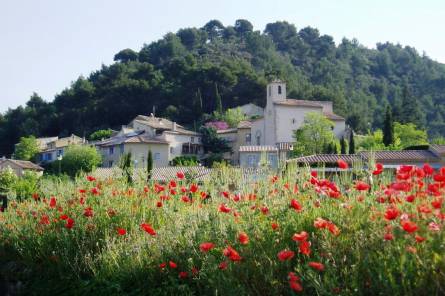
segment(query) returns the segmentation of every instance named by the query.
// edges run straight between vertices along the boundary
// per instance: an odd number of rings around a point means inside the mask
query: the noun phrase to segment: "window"
[[[245,140],[246,144],[250,144],[251,142],[251,135],[249,132],[247,135],[246,133]]]
[[[161,156],[159,152],[155,152],[157,153],[154,153],[154,160],[160,160]]]
[[[194,137],[191,137],[191,141],[190,139],[191,143],[194,143],[194,139],[195,141]]]
[[[247,163],[249,167],[251,167],[256,166],[257,160],[257,159],[256,155],[248,155],[247,158]]]
[[[113,161],[109,161],[108,164],[109,167],[113,167]]]
[[[109,148],[109,154],[112,155],[114,154],[114,146],[110,147]]]
[[[281,86],[278,86],[278,94],[282,94],[282,90]]]
[[[49,161],[53,160],[52,159],[52,155],[53,154],[50,153],[46,154],[48,162]]]
[[[120,150],[120,154],[123,154],[124,152],[124,145],[122,144],[119,146]]]
[[[170,147],[170,153],[173,154],[174,154],[174,148],[172,147]]]
[[[269,95],[270,97],[271,95],[271,87],[270,85],[268,89]]]
[[[292,119],[292,124],[295,124],[296,122],[295,118]]]
[[[270,165],[274,166],[277,160],[277,155],[273,154],[269,154],[268,157],[268,161]]]
[[[57,157],[63,156],[63,150],[61,149],[60,148],[57,152]]]

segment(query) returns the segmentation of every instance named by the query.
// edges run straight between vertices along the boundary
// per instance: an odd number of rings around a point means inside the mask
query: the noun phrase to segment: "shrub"
[[[183,155],[185,156],[179,156],[175,157],[172,161],[172,165],[175,166],[197,166],[199,163],[197,157],[193,155],[191,156]]]
[[[91,172],[95,168],[101,163],[101,156],[94,147],[77,145],[74,145],[67,148],[66,152],[61,162],[61,172],[73,177],[82,172]]]

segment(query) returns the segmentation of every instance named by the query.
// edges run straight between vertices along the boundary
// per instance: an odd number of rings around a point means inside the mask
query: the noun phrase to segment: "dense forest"
[[[160,40],[144,45],[139,52],[126,48],[115,55],[115,63],[93,72],[87,78],[80,77],[49,102],[34,93],[25,106],[9,110],[0,116],[0,155],[10,155],[20,136],[29,135],[42,136],[67,135],[73,133],[83,137],[101,128],[117,128],[127,123],[137,114],[148,114],[155,110],[157,116],[165,116],[193,128],[201,124],[218,106],[220,99],[224,109],[251,102],[264,106],[266,99],[265,86],[270,79],[280,78],[288,83],[288,97],[292,98],[334,101],[335,112],[346,117],[349,125],[357,132],[362,133],[377,128],[382,128],[385,111],[388,104],[392,107],[394,120],[404,123],[411,122],[427,130],[430,138],[445,134],[445,65],[435,62],[424,54],[420,55],[414,48],[390,43],[378,43],[375,49],[366,48],[356,40],[343,39],[337,46],[331,36],[323,35],[315,28],[307,27],[298,30],[292,23],[278,22],[268,24],[263,32],[253,30],[252,24],[246,20],[237,20],[233,26],[225,26],[217,20],[211,20],[201,28],[184,28],[175,33],[168,33]]]

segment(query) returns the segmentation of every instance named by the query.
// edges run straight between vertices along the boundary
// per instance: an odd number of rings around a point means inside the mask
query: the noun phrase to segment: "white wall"
[[[345,122],[345,121],[341,120],[343,121],[333,121],[335,125],[333,131],[337,138],[339,138],[339,139],[344,136],[346,127]]]
[[[157,144],[135,143],[129,143],[124,145],[124,153],[131,152],[133,161],[137,159],[137,163],[135,164],[135,168],[145,168],[148,154],[148,151],[151,150],[153,158],[153,163],[155,167],[161,167],[168,166],[169,160],[169,153],[167,144]]]
[[[169,154],[168,159],[171,160],[178,156],[182,156],[182,145],[185,143],[202,144],[201,139],[201,137],[197,135],[189,135],[179,134],[172,132],[164,132],[160,138],[161,138],[169,143]],[[198,159],[199,157],[202,153],[202,147],[200,151],[200,154],[197,155]],[[193,142],[192,140],[193,137]]]
[[[293,106],[275,105],[275,110],[277,114],[276,119],[276,131],[277,133],[276,138],[276,142],[269,145],[274,145],[279,142],[293,142],[295,141],[293,137],[294,131],[298,129],[302,126],[305,117],[307,113],[311,112],[315,112],[322,113],[322,107],[316,108],[318,107]]]

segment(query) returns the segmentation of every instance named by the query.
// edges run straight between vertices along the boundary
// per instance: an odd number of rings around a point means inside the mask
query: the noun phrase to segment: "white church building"
[[[310,112],[317,112],[322,114],[334,123],[333,131],[337,138],[344,136],[346,127],[344,118],[338,115],[333,112],[333,104],[329,101],[321,101],[299,100],[287,98],[286,91],[286,83],[277,80],[267,84],[267,102],[265,110],[259,107],[254,108],[251,103],[240,107],[243,112],[248,116],[252,116],[256,119],[251,119],[251,129],[249,137],[249,146],[258,146],[277,147],[279,158],[283,158],[288,151],[292,150],[294,131],[300,128],[304,121],[306,114]],[[260,149],[248,149],[239,144],[239,164],[242,166],[254,166],[260,159]],[[262,115],[259,114],[258,108],[262,109]],[[248,163],[244,163],[243,159],[248,160]]]

